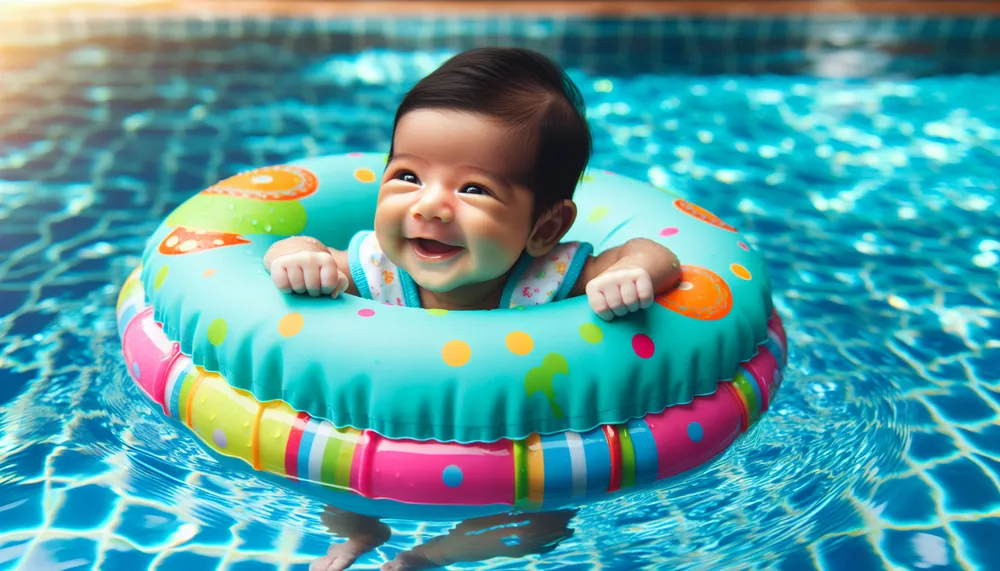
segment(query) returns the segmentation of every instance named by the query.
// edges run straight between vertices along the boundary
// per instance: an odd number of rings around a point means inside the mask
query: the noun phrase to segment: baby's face
[[[417,110],[407,114],[399,121],[394,138],[394,154],[382,178],[375,220],[375,231],[379,243],[390,260],[407,271],[420,287],[437,293],[500,279],[509,271],[523,250],[532,227],[533,194],[525,185],[523,152],[504,126],[485,117],[470,113],[442,110]]]

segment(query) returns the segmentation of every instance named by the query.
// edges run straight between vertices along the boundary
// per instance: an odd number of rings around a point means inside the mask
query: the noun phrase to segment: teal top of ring
[[[770,285],[762,259],[731,226],[700,207],[649,184],[607,172],[591,171],[583,178],[575,197],[580,215],[565,240],[592,244],[596,253],[636,237],[650,238],[674,250],[682,263],[682,282],[648,309],[607,323],[595,316],[584,296],[518,310],[450,311],[400,307],[347,295],[334,299],[283,294],[274,287],[261,261],[271,244],[290,235],[310,235],[333,247],[345,249],[356,232],[371,228],[385,154],[350,154],[310,158],[242,173],[211,186],[182,204],[165,219],[148,243],[142,258],[142,286],[164,331],[198,365],[223,375],[233,387],[251,392],[260,402],[278,400],[340,426],[374,430],[386,437],[465,442],[513,439],[568,430],[583,432],[601,424],[620,423],[715,392],[718,382],[734,378],[741,362],[751,359],[765,340],[772,307]]]

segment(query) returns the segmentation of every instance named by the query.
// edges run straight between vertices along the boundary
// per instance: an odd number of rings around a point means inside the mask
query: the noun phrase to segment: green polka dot
[[[163,266],[158,272],[154,280],[153,287],[154,285],[154,291],[158,290],[162,285],[168,274],[169,270],[168,266]]]
[[[214,346],[218,346],[222,344],[227,334],[227,325],[224,319],[218,318],[212,322],[209,326],[207,334],[209,342]]]
[[[556,396],[553,384],[556,374],[569,375],[569,366],[565,357],[557,353],[548,353],[543,359],[541,365],[528,371],[524,381],[524,386],[529,398],[536,392],[540,392],[547,398],[552,414],[557,418],[562,418],[563,414],[561,407],[556,402]]]
[[[586,175],[582,177],[582,182],[591,182],[597,179],[590,175]]]
[[[166,226],[183,226],[221,232],[241,234],[259,234],[264,233],[282,236],[289,236],[301,233],[305,228],[308,217],[306,210],[299,200],[266,201],[220,195],[198,194],[182,204],[168,216],[165,222]]]
[[[436,316],[440,316],[448,314],[448,310],[444,309],[436,308],[432,308],[434,309],[430,309],[426,310],[428,314]]]
[[[593,323],[585,323],[579,327],[579,333],[583,340],[589,343],[594,344],[601,342],[603,338],[603,333],[597,325]]]
[[[596,206],[590,213],[588,217],[588,222],[594,223],[598,222],[603,219],[607,216],[610,210],[608,206]]]

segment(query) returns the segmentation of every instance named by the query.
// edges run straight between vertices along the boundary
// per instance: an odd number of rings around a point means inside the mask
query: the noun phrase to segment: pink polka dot
[[[660,236],[667,237],[672,236],[678,233],[680,231],[674,227],[668,227],[664,228],[659,232]]]
[[[749,246],[745,243],[741,241],[739,241],[738,244],[740,248],[746,251],[749,251]]]
[[[637,356],[644,359],[650,358],[655,353],[655,347],[653,342],[646,334],[636,334],[632,339],[632,347]]]
[[[369,308],[365,308],[358,311],[358,315],[361,317],[370,317],[374,315],[375,315],[375,311]]]
[[[358,157],[362,156],[362,153],[358,152],[354,152],[346,154],[349,157]]]

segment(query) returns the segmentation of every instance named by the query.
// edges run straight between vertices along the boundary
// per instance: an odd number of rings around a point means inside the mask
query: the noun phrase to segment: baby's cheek
[[[484,279],[492,279],[508,271],[517,260],[524,248],[522,241],[515,240],[508,237],[497,237],[497,238],[481,240],[478,249],[478,266],[488,274]]]

